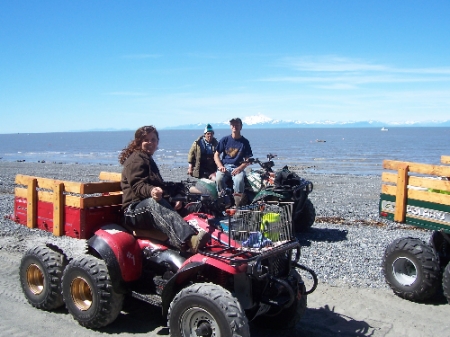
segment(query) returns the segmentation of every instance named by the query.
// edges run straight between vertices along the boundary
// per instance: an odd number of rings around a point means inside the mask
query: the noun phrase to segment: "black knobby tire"
[[[443,290],[444,295],[447,300],[447,301],[450,305],[450,262],[445,268],[443,274],[442,284]]]
[[[450,246],[449,242],[445,239],[444,234],[439,231],[433,231],[430,237],[429,243],[431,247],[433,247],[434,250],[438,256],[440,265],[442,270],[445,268],[450,261]]]
[[[124,298],[124,294],[119,294],[114,291],[108,270],[104,261],[93,256],[87,255],[82,255],[71,261],[64,271],[62,282],[63,294],[65,303],[68,310],[79,324],[85,327],[94,329],[106,326],[115,320],[122,309]]]
[[[44,310],[51,310],[59,308],[64,304],[61,287],[61,280],[64,268],[67,263],[65,256],[59,252],[55,251],[44,245],[39,245],[28,250],[22,258],[19,271],[20,282],[24,294],[29,303],[34,307]]]
[[[311,228],[315,221],[316,213],[315,208],[311,200],[307,199],[302,210],[299,215],[296,216],[293,220],[294,231],[297,233],[305,232],[309,230]],[[294,213],[295,211],[295,207],[296,205],[294,203]]]
[[[250,334],[248,322],[244,312],[236,298],[232,296],[230,292],[223,288],[217,285],[208,283],[198,283],[187,287],[181,290],[175,297],[171,303],[168,314],[168,324],[171,337],[206,336],[229,337],[249,337]],[[194,332],[199,328],[201,331]]]
[[[307,301],[306,288],[302,281],[301,276],[296,272],[295,276],[299,283],[300,289],[298,289],[302,295],[301,294],[300,300],[297,296],[293,303],[289,307],[277,312],[274,314],[269,313],[262,316],[257,317],[254,322],[260,327],[272,329],[289,329],[294,328],[303,316],[307,308]]]
[[[439,260],[432,247],[419,239],[407,237],[394,240],[386,249],[383,257],[382,268],[386,281],[396,295],[411,301],[423,301],[432,297],[439,287],[440,279],[440,271]]]

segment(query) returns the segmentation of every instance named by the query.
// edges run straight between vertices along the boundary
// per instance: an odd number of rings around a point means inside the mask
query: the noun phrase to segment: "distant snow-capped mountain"
[[[450,127],[450,120],[444,121],[427,121],[417,122],[413,121],[397,122],[365,121],[348,121],[344,122],[336,121],[288,121],[276,120],[261,114],[251,116],[241,117],[244,128],[342,128],[383,127]],[[204,124],[197,123],[195,124],[190,124],[164,128],[167,129],[200,129],[204,128]],[[229,120],[216,123],[212,123],[215,129],[229,128]]]

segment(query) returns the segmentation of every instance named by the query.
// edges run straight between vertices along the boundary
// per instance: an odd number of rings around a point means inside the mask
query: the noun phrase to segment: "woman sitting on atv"
[[[135,138],[120,152],[119,161],[123,166],[121,186],[123,192],[122,201],[122,206],[124,213],[125,226],[133,229],[149,229],[154,228],[158,229],[167,235],[171,245],[181,250],[186,244],[193,254],[208,241],[209,235],[206,231],[197,232],[175,211],[183,206],[180,201],[176,202],[174,207],[162,196],[168,194],[174,195],[178,191],[168,191],[167,187],[152,156],[157,149],[159,142],[159,134],[154,126],[144,126],[135,131]]]

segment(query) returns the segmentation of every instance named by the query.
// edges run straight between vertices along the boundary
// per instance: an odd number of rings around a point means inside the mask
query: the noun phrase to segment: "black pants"
[[[158,202],[151,198],[148,198],[136,203],[131,204],[124,212],[125,224],[133,228],[140,229],[148,229],[155,228],[163,232],[169,237],[169,241],[171,245],[180,249],[183,244],[187,242],[190,237],[197,233],[173,208],[164,198]]]

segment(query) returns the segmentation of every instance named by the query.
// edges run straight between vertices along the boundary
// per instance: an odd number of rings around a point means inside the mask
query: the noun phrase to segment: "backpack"
[[[295,186],[299,185],[301,178],[295,172],[291,172],[286,165],[281,170],[276,173],[276,176],[274,181],[275,187],[280,187],[285,186],[287,185],[292,187]]]

